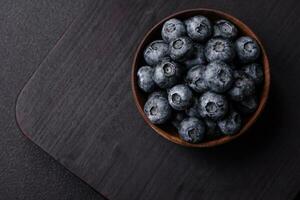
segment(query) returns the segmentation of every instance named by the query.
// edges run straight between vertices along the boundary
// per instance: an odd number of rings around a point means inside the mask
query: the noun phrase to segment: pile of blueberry
[[[161,31],[162,40],[156,40],[150,43],[144,51],[144,58],[146,65],[139,68],[137,75],[139,88],[149,95],[144,107],[144,111],[149,120],[154,124],[161,124],[170,123],[177,128],[180,138],[189,143],[200,143],[203,139],[211,140],[224,135],[233,135],[241,129],[243,118],[255,111],[258,105],[258,93],[264,77],[261,63],[259,63],[261,51],[259,46],[253,38],[246,36],[241,36],[236,26],[229,21],[225,20],[210,21],[207,17],[198,15],[182,21],[174,18],[165,22]]]

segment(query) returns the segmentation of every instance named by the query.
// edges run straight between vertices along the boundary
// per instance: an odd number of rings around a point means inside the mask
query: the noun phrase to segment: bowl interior
[[[138,109],[140,113],[143,117],[147,124],[153,129],[160,135],[169,140],[173,142],[184,146],[193,147],[210,147],[219,145],[230,141],[244,133],[255,121],[263,109],[265,105],[268,96],[270,83],[270,78],[269,65],[266,53],[260,41],[257,36],[253,33],[249,27],[236,18],[230,15],[220,11],[208,9],[194,9],[190,10],[187,10],[173,14],[165,18],[156,24],[146,35],[141,42],[136,51],[134,58],[132,69],[132,85],[133,95]],[[143,107],[147,98],[147,94],[143,92],[138,88],[137,83],[137,78],[136,74],[139,67],[145,65],[143,57],[143,51],[148,44],[153,41],[161,38],[160,31],[165,21],[171,18],[175,18],[183,20],[196,15],[203,15],[207,17],[213,21],[220,19],[226,19],[230,21],[236,25],[239,30],[240,35],[245,35],[250,36],[256,40],[260,46],[262,51],[261,62],[263,66],[264,74],[264,83],[262,87],[259,101],[259,105],[255,113],[254,113],[249,117],[245,119],[242,129],[236,134],[232,136],[226,136],[218,138],[214,140],[204,141],[198,144],[191,144],[184,141],[179,138],[177,131],[173,126],[169,125],[155,125],[150,122],[146,116],[143,111]]]

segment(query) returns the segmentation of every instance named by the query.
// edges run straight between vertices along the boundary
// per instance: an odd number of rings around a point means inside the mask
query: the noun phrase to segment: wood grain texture
[[[78,178],[67,171],[62,165],[57,162],[33,143],[22,135],[15,121],[15,110],[16,98],[26,83],[47,55],[75,18],[83,12],[89,0],[61,0],[57,1],[47,0],[1,0],[0,5],[0,115],[0,200],[71,200],[100,200],[101,196]]]
[[[300,25],[298,18],[300,4],[295,1],[258,1],[254,3],[215,0],[198,2],[194,1],[99,1],[94,0],[83,16],[76,21],[35,73],[20,94],[17,104],[17,119],[21,129],[28,137],[70,170],[108,198],[113,200],[134,199],[225,199],[273,199],[293,199],[298,191],[300,183],[300,164],[299,125],[300,113],[297,108],[300,97],[297,91],[300,81],[298,77],[300,73],[300,39],[297,35]],[[130,89],[130,72],[133,53],[139,42],[148,29],[162,18],[176,11],[194,7],[205,7],[221,9],[232,14],[247,23],[262,39],[270,58],[273,79],[270,99],[265,112],[256,124],[251,133],[230,144],[211,149],[189,149],[170,143],[154,133],[145,123],[135,107]]]

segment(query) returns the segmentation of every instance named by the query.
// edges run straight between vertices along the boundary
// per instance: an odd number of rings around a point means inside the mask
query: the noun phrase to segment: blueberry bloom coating
[[[173,18],[171,19],[170,19],[165,22],[161,31],[161,34],[164,41],[168,42],[168,43],[177,38],[182,36],[186,35],[186,30],[185,26],[183,22],[177,19]]]
[[[248,97],[244,100],[240,102],[237,103],[236,108],[243,114],[250,114],[256,111],[256,110],[258,106],[258,102],[256,96],[253,95],[253,96]]]
[[[198,143],[202,141],[205,135],[205,124],[200,120],[196,118],[192,117],[191,117],[183,120],[180,124],[179,132],[179,136],[185,141],[191,143]]]
[[[204,92],[207,88],[204,78],[204,75],[206,68],[204,65],[198,65],[193,67],[187,72],[187,74],[185,80],[186,82],[189,86],[191,88],[196,92],[200,93]]]
[[[229,39],[233,39],[237,36],[238,32],[238,31],[235,25],[232,23],[226,20],[220,20],[216,21],[213,27],[214,31],[214,37],[221,37]]]
[[[236,133],[241,129],[242,123],[242,119],[239,113],[232,111],[226,117],[219,121],[218,122],[218,126],[221,131],[224,135],[232,135]]]
[[[169,103],[173,109],[178,110],[184,110],[188,108],[192,103],[193,94],[192,93],[188,86],[181,84],[180,85],[176,85],[169,90],[168,95],[168,99]]]
[[[255,93],[255,85],[254,81],[241,71],[235,71],[234,76],[235,79],[232,87],[228,92],[229,97],[233,100],[236,101],[241,101]]]
[[[221,60],[227,62],[229,62],[233,60],[235,56],[234,46],[232,42],[230,40],[222,38],[213,38],[209,40],[205,48],[205,55],[208,62],[214,61],[217,60]]]
[[[169,88],[177,84],[180,79],[182,75],[182,66],[181,66],[177,63],[168,59],[164,59],[155,67],[154,71],[153,78],[154,81],[159,87],[164,89]]]
[[[148,66],[143,66],[138,70],[137,74],[138,80],[138,86],[145,92],[150,92],[154,91],[156,85],[153,79],[153,75],[154,71],[152,67]]]
[[[171,116],[172,110],[168,103],[168,101],[166,98],[159,96],[155,96],[157,97],[150,98],[147,100],[144,106],[144,111],[149,120],[154,124],[162,124],[166,122]]]
[[[186,116],[184,112],[176,112],[171,122],[173,126],[177,129],[181,128],[180,127],[180,124],[183,120],[184,118],[185,120]]]
[[[258,109],[260,96],[258,94],[264,81],[264,67],[261,61],[262,50],[257,40],[248,36],[244,36],[233,22],[225,19],[216,19],[199,15],[182,19],[171,18],[165,21],[160,31],[161,38],[146,45],[143,52],[144,60],[143,64],[138,70],[136,75],[138,87],[149,96],[144,106],[144,113],[153,124],[161,124],[172,125],[178,130],[179,136],[182,140],[191,143],[198,143],[204,140],[214,140],[221,137],[238,133],[243,125],[243,118],[253,114]]]
[[[207,40],[212,34],[212,25],[209,19],[203,16],[198,15],[200,16],[195,16],[188,19],[185,22],[186,27],[188,36],[194,40],[199,42],[203,42]]]
[[[162,97],[167,98],[167,96],[168,96],[166,91],[160,90],[153,92],[148,96],[148,99],[155,97]]]
[[[183,61],[189,58],[191,55],[193,51],[193,44],[192,40],[188,37],[179,37],[179,38],[172,40],[169,45],[170,56],[173,60],[178,61]]]
[[[156,65],[159,62],[164,58],[168,56],[169,50],[168,44],[166,43],[162,40],[158,40],[151,42],[146,48],[144,52],[144,57],[145,61],[148,65],[152,66]]]
[[[264,74],[262,69],[262,65],[261,64],[253,63],[251,64],[249,64],[242,67],[242,71],[250,77],[252,78],[256,85],[260,85],[263,82],[264,78]]]
[[[200,114],[203,118],[209,118],[213,120],[217,120],[220,119],[225,116],[228,110],[228,102],[225,96],[216,93],[210,92],[205,92],[199,99],[198,110]]]
[[[191,107],[187,108],[185,111],[186,115],[190,117],[192,117],[201,118],[201,117],[198,111],[198,98],[194,97],[192,101],[192,103]]]
[[[246,63],[253,62],[253,61],[257,60],[260,55],[260,48],[257,42],[252,38],[247,36],[243,36],[243,37],[238,38],[235,43],[235,46],[237,54],[241,62]]]
[[[204,73],[204,79],[207,87],[212,91],[220,93],[224,92],[230,88],[233,82],[233,72],[230,66],[225,63],[221,61],[215,61],[208,64]]]

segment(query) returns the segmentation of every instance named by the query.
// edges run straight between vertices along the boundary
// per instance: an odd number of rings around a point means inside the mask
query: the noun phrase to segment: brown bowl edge
[[[139,44],[135,52],[132,66],[131,81],[131,86],[135,103],[137,107],[139,112],[148,125],[157,133],[166,139],[174,143],[188,147],[195,147],[199,148],[216,146],[227,143],[235,139],[245,133],[254,123],[263,110],[266,104],[268,98],[270,87],[271,78],[270,75],[270,70],[268,58],[265,50],[260,40],[248,26],[238,19],[229,14],[213,9],[197,8],[195,9],[189,9],[177,12],[168,16],[161,20],[157,23],[148,31]],[[139,89],[137,86],[136,71],[137,73],[137,63],[139,55],[142,49],[146,44],[147,40],[152,33],[167,20],[174,17],[187,14],[188,15],[192,13],[198,13],[196,12],[208,13],[213,14],[219,17],[223,17],[229,20],[234,23],[237,27],[248,35],[254,38],[258,42],[260,47],[262,51],[262,60],[264,72],[264,85],[263,85],[260,97],[259,105],[257,109],[254,114],[249,117],[241,130],[237,134],[230,136],[224,136],[220,138],[214,140],[202,142],[197,144],[192,144],[181,140],[178,136],[170,134],[156,125],[152,124],[146,116],[141,105],[141,97],[138,96],[137,92]]]

